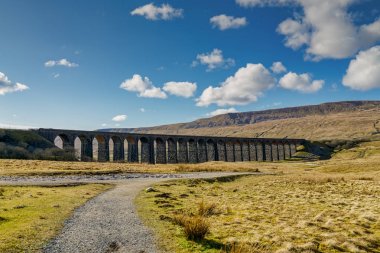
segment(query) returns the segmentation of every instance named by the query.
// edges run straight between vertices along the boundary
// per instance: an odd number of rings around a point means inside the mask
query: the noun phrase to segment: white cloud
[[[182,17],[183,15],[183,10],[181,9],[176,9],[174,8],[168,4],[163,4],[159,7],[160,6],[156,6],[152,3],[145,5],[137,8],[131,12],[131,15],[137,15],[142,16],[149,20],[170,20],[177,17]]]
[[[277,32],[285,36],[285,46],[289,47],[295,50],[299,49],[304,46],[306,54],[304,58],[316,61],[329,58],[336,59],[340,59],[352,57],[360,50],[364,50],[376,44],[380,39],[380,19],[369,24],[359,25],[355,25],[353,21],[352,15],[348,10],[351,5],[358,2],[357,0],[320,0],[316,1],[310,0],[236,0],[237,4],[244,7],[280,6],[297,5],[303,9],[303,14],[297,14],[294,19],[289,18],[280,23],[277,29]]]
[[[260,6],[258,7],[267,6],[279,6],[289,4],[294,2],[296,0],[236,0],[236,3],[243,7],[253,7]]]
[[[60,74],[58,73],[54,73],[53,76],[53,78],[59,78],[60,76]]]
[[[195,66],[198,64],[207,65],[207,71],[211,71],[217,68],[228,68],[235,65],[235,61],[231,58],[225,59],[221,50],[219,49],[214,49],[213,51],[209,53],[199,54],[197,56],[197,60],[193,62],[193,66]]]
[[[351,60],[345,76],[343,78],[343,85],[351,88],[357,90],[369,90],[375,88],[380,88],[380,46],[376,46],[364,51],[359,52],[355,59]]]
[[[310,43],[310,32],[308,26],[298,20],[294,20],[289,18],[284,21],[278,26],[277,31],[278,32],[286,36],[285,45],[295,50],[306,44]]]
[[[188,98],[193,96],[195,91],[196,91],[197,87],[196,83],[186,82],[167,82],[162,89],[172,95],[179,96],[183,97]]]
[[[44,63],[45,67],[64,66],[65,67],[71,68],[78,67],[79,65],[79,64],[71,62],[66,59],[59,59],[61,60],[53,61],[55,60],[50,60]]]
[[[108,124],[104,123],[100,125],[103,127],[106,127],[107,125]]]
[[[224,109],[218,109],[209,113],[207,113],[207,116],[214,116],[230,113],[234,113],[238,112],[235,108],[231,107],[232,108]]]
[[[151,88],[146,90],[141,93],[140,94],[141,97],[151,98],[155,98],[166,99],[167,97],[166,93],[161,90],[162,89],[157,87],[153,87]]]
[[[267,69],[261,64],[249,64],[244,67],[240,68],[234,75],[229,77],[218,87],[214,87],[210,86],[204,90],[200,97],[197,100],[197,106],[207,106],[214,103],[219,106],[234,105],[242,105],[257,101],[258,97],[262,95],[264,91],[274,86],[275,80]]]
[[[210,19],[210,22],[214,28],[216,27],[223,31],[224,30],[230,29],[234,29],[247,25],[247,21],[245,17],[239,17],[241,18],[236,17],[236,18],[232,16],[228,16],[224,14],[216,16],[215,16]]]
[[[380,40],[380,19],[370,24],[356,26],[353,22],[351,15],[348,11],[349,6],[357,1],[354,0],[338,0],[334,1],[328,0],[313,1],[309,0],[297,0],[296,2],[303,7],[304,15],[296,19],[287,19],[279,25],[277,31],[281,34],[285,35],[285,45],[293,49],[297,49],[305,45],[306,47],[306,57],[315,60],[319,60],[327,58],[340,59],[351,57],[356,54],[359,50],[368,48],[372,46]]]
[[[289,72],[280,79],[279,83],[282,88],[287,89],[299,91],[305,93],[312,93],[316,92],[322,88],[324,84],[324,80],[315,80],[313,81],[311,76],[310,75],[306,73],[298,75],[298,74],[291,72]]]
[[[0,72],[0,95],[4,95],[8,93],[23,91],[29,89],[29,88],[27,85],[16,82],[17,83],[12,83],[4,73]]]
[[[166,93],[161,90],[161,88],[159,88],[155,87],[149,79],[150,78],[146,77],[142,78],[140,75],[136,74],[130,79],[128,79],[123,82],[120,86],[120,88],[125,89],[125,90],[139,93],[139,97],[156,98],[164,99],[168,97],[167,96]]]
[[[145,108],[140,108],[140,110],[139,108],[140,112],[144,113],[146,111]]]
[[[30,126],[20,125],[10,124],[4,123],[0,123],[0,128],[7,129],[32,129],[37,127]]]
[[[117,115],[111,119],[113,120],[111,121],[117,122],[121,122],[127,120],[127,115]]]
[[[281,63],[283,62],[274,62],[271,67],[272,72],[276,74],[279,74],[287,71],[286,67]]]

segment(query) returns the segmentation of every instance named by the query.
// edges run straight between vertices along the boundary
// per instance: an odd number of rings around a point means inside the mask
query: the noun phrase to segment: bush
[[[184,215],[177,215],[172,219],[174,223],[183,227],[186,238],[190,240],[197,241],[203,240],[209,231],[209,224],[204,217],[200,216],[191,216],[183,214]]]
[[[209,233],[209,225],[208,223],[203,217],[199,216],[189,216],[184,218],[182,222],[183,222],[184,232],[188,240],[199,241],[205,238],[206,234]]]
[[[31,154],[24,148],[15,146],[8,145],[4,143],[0,142],[0,158],[20,159],[29,159],[31,158]]]

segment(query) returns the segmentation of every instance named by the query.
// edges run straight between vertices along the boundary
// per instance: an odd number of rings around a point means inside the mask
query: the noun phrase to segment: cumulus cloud
[[[208,53],[198,54],[197,56],[197,60],[193,62],[192,66],[195,66],[199,64],[203,65],[207,65],[207,71],[211,71],[217,68],[227,68],[231,67],[235,65],[235,61],[233,59],[229,58],[225,59],[221,50],[219,49],[214,49],[212,52]]]
[[[285,46],[296,50],[301,48],[305,48],[305,58],[317,61],[323,59],[331,58],[334,59],[342,59],[354,56],[358,51],[367,49],[375,45],[380,39],[380,19],[375,20],[371,23],[362,25],[355,25],[353,21],[352,15],[348,10],[351,5],[358,2],[357,0],[321,0],[317,1],[309,0],[235,0],[239,5],[245,7],[280,6],[295,5],[300,6],[303,10],[302,14],[296,14],[296,18],[289,18],[285,20],[278,25],[277,32],[285,36]]]
[[[355,59],[351,60],[350,64],[344,77],[343,78],[343,85],[351,88],[357,90],[369,90],[375,88],[380,88],[380,46],[376,46],[364,51],[359,52]]]
[[[140,112],[144,113],[146,111],[145,108],[140,108],[140,110],[139,108]]]
[[[117,122],[121,122],[126,120],[127,119],[127,115],[117,115],[111,119],[113,120],[111,121]]]
[[[298,74],[291,72],[289,72],[284,76],[280,79],[279,83],[282,88],[286,89],[299,91],[303,93],[312,93],[316,92],[322,88],[324,84],[324,80],[312,80],[312,77],[308,74],[306,73],[298,75]]]
[[[179,96],[183,97],[188,98],[193,96],[195,91],[196,91],[197,87],[196,83],[186,82],[167,82],[162,89],[172,95]]]
[[[183,16],[183,10],[181,9],[176,9],[171,6],[171,5],[167,4],[163,4],[160,6],[156,6],[152,3],[145,5],[137,8],[131,12],[131,15],[137,15],[142,16],[149,20],[170,20],[174,18],[181,17]]]
[[[285,46],[289,47],[295,50],[306,44],[308,44],[310,41],[311,34],[310,33],[309,28],[306,24],[299,20],[294,20],[289,18],[284,21],[278,26],[277,31],[281,34],[286,36],[285,42]]]
[[[26,90],[30,88],[27,85],[16,82],[16,83],[11,82],[8,78],[4,73],[0,72],[0,95],[4,95],[8,93],[25,91]]]
[[[249,63],[244,67],[240,68],[234,75],[229,77],[218,87],[214,87],[210,86],[204,90],[200,97],[197,100],[197,106],[207,106],[211,104],[217,104],[218,106],[239,105],[248,104],[248,103],[257,101],[258,97],[261,96],[264,91],[274,86],[275,80],[267,69],[261,64],[253,64]]]
[[[139,97],[155,98],[166,99],[167,97],[166,93],[161,90],[161,88],[155,87],[149,79],[148,77],[141,78],[143,77],[135,73],[131,79],[128,79],[123,82],[120,86],[122,89],[133,92],[137,92]]]
[[[216,16],[215,16],[210,19],[210,22],[214,28],[216,27],[221,30],[234,29],[247,25],[247,21],[245,17],[239,17],[228,16],[224,14]]]
[[[282,73],[287,71],[286,67],[281,63],[283,62],[274,62],[271,67],[272,72],[276,74]]]
[[[341,59],[353,56],[360,50],[370,47],[380,40],[380,19],[372,23],[359,26],[356,26],[353,22],[348,9],[351,4],[355,2],[354,0],[340,0],[338,1],[324,0],[317,1],[303,0],[296,1],[302,6],[305,15],[297,19],[287,19],[279,25],[277,31],[285,36],[285,45],[293,49],[297,49],[304,45],[306,46],[306,57],[315,60],[319,60],[327,58]]]
[[[231,107],[232,108],[224,109],[218,109],[209,113],[207,113],[207,116],[214,116],[230,113],[234,113],[238,112],[235,108]]]
[[[61,59],[59,60],[50,60],[44,63],[45,67],[47,67],[62,66],[70,68],[78,67],[79,65],[79,64],[71,62],[66,59]]]

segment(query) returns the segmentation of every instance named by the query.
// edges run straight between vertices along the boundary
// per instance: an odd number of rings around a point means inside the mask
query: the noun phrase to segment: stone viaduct
[[[85,161],[97,161],[101,162],[112,161],[116,162],[157,163],[200,163],[208,161],[226,161],[230,162],[247,161],[277,161],[291,158],[296,152],[297,146],[301,145],[306,141],[302,139],[281,139],[259,138],[220,137],[198,136],[191,136],[148,134],[122,133],[94,131],[86,131],[51,129],[37,129],[36,132],[43,137],[54,143],[59,147],[63,149],[74,149],[78,160]]]

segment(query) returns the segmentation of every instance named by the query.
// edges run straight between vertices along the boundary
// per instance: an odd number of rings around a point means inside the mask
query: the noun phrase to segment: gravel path
[[[105,192],[87,202],[87,203],[76,210],[70,219],[65,222],[64,227],[60,234],[46,245],[42,252],[49,253],[54,252],[80,253],[84,252],[99,253],[117,252],[134,253],[152,253],[156,252],[153,234],[151,230],[143,225],[137,214],[133,201],[139,192],[154,183],[167,180],[173,178],[209,178],[240,174],[238,173],[227,173],[218,172],[214,173],[168,174],[126,174],[86,176],[84,175],[73,176],[39,177],[0,177],[0,185],[18,185],[22,184],[31,185],[54,185],[76,183],[80,182],[89,183],[103,183],[107,182],[116,184],[115,188]]]
[[[77,210],[72,217],[66,221],[64,228],[60,235],[50,242],[44,250],[44,252],[65,252],[69,253],[76,252],[128,252],[133,253],[152,252],[156,252],[154,245],[154,239],[150,230],[141,223],[132,202],[140,190],[157,180],[151,179],[149,180],[132,180],[127,184],[119,184],[113,189],[91,200]]]

